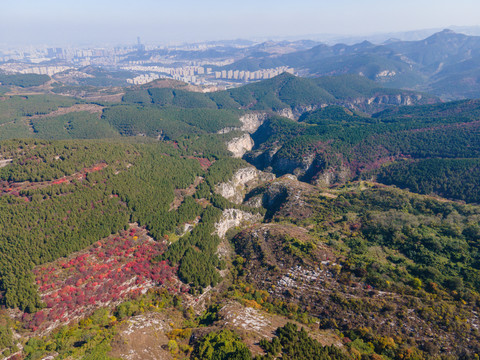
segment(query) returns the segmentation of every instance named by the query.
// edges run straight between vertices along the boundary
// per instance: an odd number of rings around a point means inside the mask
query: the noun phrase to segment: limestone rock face
[[[280,116],[288,118],[292,120],[296,121],[299,119],[301,115],[305,113],[305,112],[314,111],[322,107],[326,106],[326,104],[318,104],[316,105],[300,106],[292,108],[286,108],[276,111],[275,113]]]
[[[239,118],[239,120],[243,125],[240,127],[230,127],[219,130],[218,133],[221,134],[229,133],[229,132],[237,130],[245,132],[252,134],[259,128],[268,117],[268,113],[257,112],[259,113],[249,113],[244,115]]]
[[[295,120],[295,117],[291,108],[286,108],[282,109],[275,112],[280,116],[288,118],[292,120]]]
[[[267,216],[274,214],[283,217],[292,217],[299,219],[306,219],[313,215],[312,206],[305,201],[305,195],[319,190],[314,186],[297,180],[295,176],[291,174],[287,174],[268,184],[262,194],[262,204],[267,210]]]
[[[244,203],[246,205],[255,208],[260,208],[263,204],[263,195],[259,195],[252,197]]]
[[[246,133],[240,137],[235,138],[227,142],[227,149],[232,152],[234,158],[242,158],[245,153],[253,149],[254,143],[253,139],[252,139],[248,133]]]
[[[296,159],[292,159],[279,157],[275,157],[272,166],[275,171],[281,174],[285,174],[290,173],[295,175],[300,178],[309,170],[313,163],[315,159],[315,153],[311,153],[306,155],[300,158]]]
[[[275,175],[257,170],[254,166],[250,166],[245,168],[240,169],[236,172],[231,180],[225,183],[221,183],[217,185],[215,191],[227,199],[237,204],[241,204],[243,201],[246,193],[251,189],[263,182],[275,179]]]
[[[328,187],[335,184],[342,184],[346,182],[351,177],[351,173],[349,169],[345,166],[341,166],[337,168],[332,168],[325,171],[317,175],[317,178],[314,183],[318,186],[323,187]]]
[[[215,225],[215,232],[220,238],[224,238],[226,233],[229,229],[250,223],[255,223],[260,221],[264,218],[259,214],[251,214],[251,213],[235,209],[225,209],[222,214],[221,218]]]
[[[246,114],[242,116],[239,120],[242,122],[242,126],[240,130],[250,133],[250,134],[255,132],[263,123],[266,119],[268,114],[264,113],[249,113],[251,114]]]
[[[422,100],[422,95],[418,94],[413,95],[401,94],[396,95],[380,95],[366,99],[362,98],[357,99],[355,103],[358,104],[365,103],[369,105],[375,104],[380,105],[412,105]]]

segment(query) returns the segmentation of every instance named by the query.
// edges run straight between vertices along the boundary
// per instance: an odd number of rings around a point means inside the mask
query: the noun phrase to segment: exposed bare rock
[[[293,320],[281,316],[272,314],[256,308],[244,306],[235,301],[230,301],[219,310],[219,315],[222,320],[221,326],[228,329],[234,328],[238,333],[248,335],[242,338],[254,355],[264,355],[264,351],[257,345],[261,339],[265,339],[271,340],[275,335],[277,328],[285,326],[289,322]],[[305,325],[296,322],[296,325],[308,331],[310,336],[318,341],[324,346],[334,345],[340,347],[344,346],[341,340],[332,330],[324,331],[326,330],[313,332]],[[219,326],[218,322],[216,325]]]
[[[379,94],[369,97],[360,97],[346,101],[341,102],[338,104],[352,109],[360,110],[370,114],[376,112],[383,110],[393,105],[417,105],[427,103],[429,103],[429,99],[421,95],[423,94],[411,93],[403,93],[401,94],[391,95]]]
[[[313,163],[315,159],[316,154],[313,152],[300,158],[296,159],[292,159],[280,157],[275,157],[272,166],[275,170],[277,172],[281,174],[291,173],[300,178],[307,172]]]
[[[179,236],[180,237],[181,237],[188,233],[186,232],[191,232],[199,222],[200,221],[200,217],[197,217],[194,221],[185,223],[186,224],[179,225],[176,230],[176,231]]]
[[[314,181],[315,185],[322,187],[328,187],[335,184],[342,184],[346,182],[351,176],[351,171],[345,166],[341,166],[337,169],[331,168],[321,173],[316,176],[316,180]]]
[[[119,330],[112,343],[112,351],[110,355],[116,357],[129,360],[140,359],[173,359],[166,346],[169,340],[165,334],[173,328],[169,325],[172,321],[163,314],[152,312],[143,314],[133,317],[129,319],[121,325]]]
[[[0,168],[4,167],[11,163],[12,163],[13,159],[3,159],[1,160],[0,161]]]
[[[307,229],[289,224],[279,224],[272,223],[268,224],[263,224],[249,228],[239,233],[234,237],[233,242],[239,255],[246,259],[249,271],[247,278],[254,283],[265,285],[270,288],[274,283],[277,287],[282,279],[286,282],[284,276],[299,265],[310,269],[314,268],[322,262],[332,258],[333,255],[331,249],[321,244],[316,243],[308,255],[289,251],[287,245],[291,239],[296,239],[298,242],[306,244],[315,242],[314,238],[312,238]]]
[[[318,105],[315,105],[301,106],[293,108],[285,108],[275,112],[277,115],[285,117],[295,121],[299,119],[301,115],[305,113],[305,112],[314,111],[324,106],[326,106],[326,104],[322,104]]]
[[[244,204],[251,207],[256,208],[260,208],[263,204],[263,197],[262,195],[258,195],[252,197],[246,201],[245,202]]]
[[[220,238],[224,238],[226,233],[229,229],[243,225],[256,223],[262,220],[263,216],[259,214],[253,214],[243,211],[235,209],[228,209],[224,210],[220,220],[215,225],[215,232]]]
[[[246,114],[239,119],[242,123],[243,124],[241,128],[242,131],[247,131],[245,132],[251,133],[255,132],[263,123],[266,119],[268,114],[264,113],[248,113],[250,114]]]
[[[399,94],[394,96],[387,95],[383,95],[370,98],[367,101],[368,105],[375,104],[379,104],[400,105],[411,105],[421,100],[422,96],[419,94],[411,95],[407,95]]]
[[[278,110],[276,113],[280,116],[288,118],[292,120],[295,120],[295,117],[291,108],[283,108],[285,109]]]
[[[246,133],[240,137],[235,138],[227,142],[227,149],[233,153],[233,157],[236,158],[242,158],[245,153],[253,149],[254,143],[253,139],[252,139],[248,133]]]
[[[274,180],[276,175],[267,173],[258,170],[252,166],[249,167],[243,168],[238,170],[230,181],[225,183],[221,183],[217,185],[215,191],[227,199],[237,204],[241,204],[243,202],[246,192],[264,182]]]
[[[222,129],[217,132],[220,134],[225,134],[237,130],[245,132],[252,134],[260,127],[267,118],[268,113],[249,113],[244,115],[239,118],[239,120],[243,125],[240,127],[229,127]]]
[[[298,181],[294,175],[288,174],[277,179],[266,186],[262,199],[263,206],[268,209],[267,217],[285,217],[299,219],[305,219],[310,217],[313,213],[312,207],[305,200],[305,195],[309,194],[317,190],[313,185]]]
[[[219,313],[223,318],[225,326],[242,329],[251,333],[255,333],[263,336],[267,336],[271,339],[275,329],[271,324],[271,320],[265,317],[260,310],[249,307],[245,307],[235,302],[233,302],[224,306]]]

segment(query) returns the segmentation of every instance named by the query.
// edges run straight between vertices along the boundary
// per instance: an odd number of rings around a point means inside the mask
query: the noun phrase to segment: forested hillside
[[[480,102],[476,100],[436,103],[437,99],[424,94],[380,88],[375,83],[357,76],[305,79],[284,74],[272,79],[229,90],[209,93],[195,92],[177,84],[130,87],[115,103],[51,95],[1,95],[0,102],[0,354],[7,359],[108,359],[131,358],[219,359],[476,359],[480,353],[478,308],[480,279],[480,196],[480,135],[479,130]]]
[[[47,75],[31,74],[20,74],[8,75],[0,73],[0,85],[7,86],[17,86],[23,88],[38,86],[45,84],[51,78]]]
[[[146,227],[151,235],[158,240],[182,224],[201,216],[203,226],[198,226],[192,234],[177,244],[203,241],[201,246],[208,248],[206,238],[218,216],[214,209],[209,207],[205,210],[190,197],[186,197],[176,212],[169,207],[174,199],[174,190],[186,188],[192,184],[199,175],[205,177],[204,195],[209,198],[213,185],[230,177],[233,170],[243,163],[218,159],[208,172],[206,178],[201,159],[183,155],[172,144],[138,145],[110,142],[79,142],[11,141],[3,144],[0,149],[2,158],[11,158],[12,162],[0,169],[1,189],[2,232],[1,237],[2,254],[1,281],[3,293],[2,303],[9,307],[17,307],[30,312],[42,307],[37,296],[31,272],[33,266],[52,261],[84,248],[101,238],[127,228],[129,222],[137,222]],[[180,271],[187,283],[199,284],[190,278],[193,273],[200,277],[202,287],[210,283],[201,272],[193,268],[188,271],[186,262],[182,262],[184,249],[182,253],[172,249],[167,257],[173,264],[181,263]],[[191,258],[192,254],[186,259],[194,266],[204,261]],[[214,247],[209,250],[209,256],[216,251]],[[212,244],[219,244],[212,236]],[[216,275],[210,282],[215,283]]]
[[[479,102],[474,100],[413,107],[401,107],[380,112],[370,116],[336,106],[331,106],[315,111],[304,113],[298,122],[282,118],[272,118],[264,123],[252,136],[257,147],[247,155],[247,160],[262,168],[271,166],[276,174],[295,173],[307,181],[326,181],[332,184],[359,177],[367,178],[376,174],[376,169],[387,166],[379,172],[378,180],[408,188],[423,193],[436,193],[443,196],[471,202],[478,201],[475,191],[478,183],[475,177],[475,161],[480,157],[478,125]],[[271,158],[266,156],[273,148],[277,149]],[[411,159],[398,165],[394,162],[401,159]],[[461,177],[464,183],[459,187],[458,182]]]
[[[378,84],[362,76],[349,75],[326,77],[314,79],[298,77],[285,73],[274,78],[228,90],[209,93],[190,92],[179,89],[162,88],[140,89],[127,91],[123,99],[126,103],[147,104],[154,104],[162,106],[173,106],[185,108],[236,109],[260,110],[265,111],[279,111],[285,109],[289,109],[300,113],[309,108],[316,108],[326,104],[350,104],[368,111],[378,111],[392,105],[400,105],[404,103],[422,104],[435,102],[438,100],[433,96],[410,91],[384,88]]]
[[[375,353],[392,358],[401,358],[410,354],[420,358],[434,358],[439,354],[449,353],[452,358],[473,358],[479,347],[476,315],[471,315],[477,305],[479,273],[478,262],[478,207],[440,201],[399,190],[367,183],[360,183],[321,192],[313,186],[304,186],[286,177],[266,186],[263,190],[268,197],[276,196],[283,187],[287,195],[273,215],[272,222],[247,229],[237,234],[232,240],[239,255],[235,261],[236,285],[231,294],[240,295],[246,302],[254,301],[262,308],[306,322],[316,320],[322,329],[338,329],[349,340],[344,342],[365,356]]]

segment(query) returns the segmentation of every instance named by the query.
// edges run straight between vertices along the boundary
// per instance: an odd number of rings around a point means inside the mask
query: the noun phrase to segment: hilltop
[[[415,41],[402,41],[394,40],[378,45],[366,41],[353,45],[337,44],[332,46],[321,44],[308,49],[277,56],[267,54],[247,57],[229,66],[228,68],[253,71],[280,66],[289,66],[303,71],[313,77],[346,74],[359,74],[386,86],[425,91],[447,99],[472,98],[479,97],[480,93],[476,90],[478,83],[474,64],[478,64],[480,53],[480,37],[463,35],[447,29],[432,35],[426,39]]]

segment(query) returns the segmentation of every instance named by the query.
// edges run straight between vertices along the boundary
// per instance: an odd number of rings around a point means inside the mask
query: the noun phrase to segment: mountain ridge
[[[471,97],[471,90],[459,88],[455,88],[449,93],[436,84],[440,80],[448,75],[442,73],[442,66],[456,65],[461,68],[462,62],[478,57],[480,53],[480,37],[461,34],[446,29],[422,40],[412,41],[394,41],[378,45],[373,44],[367,41],[352,45],[339,44],[333,45],[320,44],[309,49],[274,57],[266,56],[256,57],[248,57],[225,68],[243,69],[252,71],[273,66],[290,66],[315,77],[336,74],[362,74],[373,80],[391,87],[399,87],[426,91],[449,99]],[[463,78],[461,72],[457,72],[455,76],[458,82]],[[480,92],[476,91],[473,97],[480,97]]]

